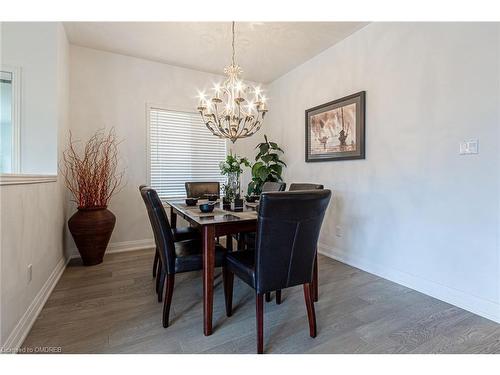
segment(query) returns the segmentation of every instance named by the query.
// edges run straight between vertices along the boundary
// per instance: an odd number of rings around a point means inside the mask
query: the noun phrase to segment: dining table
[[[214,211],[207,213],[203,213],[198,206],[205,201],[199,200],[196,206],[188,206],[184,200],[174,199],[169,199],[164,202],[166,207],[170,207],[171,223],[172,228],[176,228],[178,216],[184,219],[193,227],[199,229],[202,238],[203,276],[203,327],[204,335],[208,336],[212,334],[213,301],[214,287],[215,250],[216,238],[227,236],[227,241],[226,246],[232,247],[232,235],[238,233],[255,232],[257,228],[257,218],[256,203],[245,202],[242,208],[238,209],[232,209],[218,201],[215,204]]]

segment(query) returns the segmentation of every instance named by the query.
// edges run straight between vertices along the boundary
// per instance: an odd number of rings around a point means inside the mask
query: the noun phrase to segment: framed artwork
[[[305,110],[305,158],[306,162],[331,161],[340,160],[365,159],[365,90],[354,94]]]

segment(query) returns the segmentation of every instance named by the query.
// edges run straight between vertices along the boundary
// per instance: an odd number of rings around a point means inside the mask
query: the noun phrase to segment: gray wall
[[[500,321],[499,294],[499,108],[499,24],[441,23],[375,23],[369,25],[280,78],[269,85],[270,109],[265,126],[258,135],[236,144],[238,153],[254,155],[253,147],[265,133],[284,147],[287,165],[285,182],[318,182],[333,190],[335,196],[326,215],[320,241],[320,250],[328,255],[486,316]],[[366,90],[366,160],[311,163],[304,162],[304,110],[362,90]],[[479,155],[458,155],[460,141],[475,138],[480,142]]]

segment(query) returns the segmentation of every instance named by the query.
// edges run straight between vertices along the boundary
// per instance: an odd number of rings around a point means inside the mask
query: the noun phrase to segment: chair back
[[[148,186],[146,184],[142,184],[140,185],[139,186],[139,191],[143,190],[141,189]]]
[[[185,186],[187,198],[203,198],[207,194],[220,196],[220,182],[185,182]]]
[[[292,183],[289,188],[289,192],[290,191],[311,190],[324,189],[324,186],[320,184],[306,183]]]
[[[330,190],[310,190],[306,191],[262,193],[259,206],[255,257],[256,289],[259,294],[311,282],[318,239],[325,212],[331,196]]]
[[[262,186],[262,192],[271,192],[284,191],[286,188],[286,183],[284,182],[274,182],[266,181]]]
[[[153,231],[156,247],[160,257],[162,265],[167,273],[175,273],[175,247],[174,240],[170,224],[162,203],[157,193],[154,189],[147,187],[143,187],[141,190],[141,195],[145,203]]]

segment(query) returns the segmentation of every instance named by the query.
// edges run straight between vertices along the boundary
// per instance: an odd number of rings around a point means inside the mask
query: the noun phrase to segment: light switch
[[[478,139],[460,142],[460,149],[459,153],[462,155],[473,154],[478,154],[478,140],[476,140]]]

